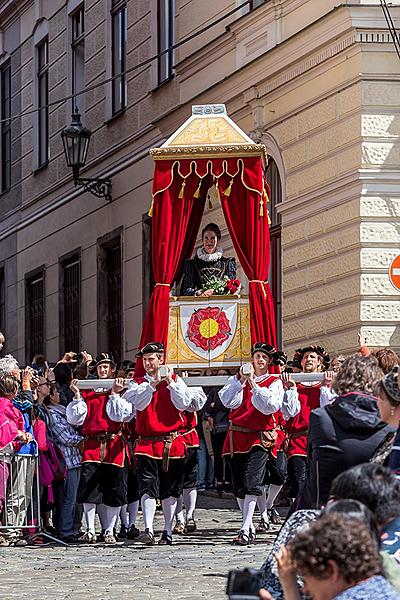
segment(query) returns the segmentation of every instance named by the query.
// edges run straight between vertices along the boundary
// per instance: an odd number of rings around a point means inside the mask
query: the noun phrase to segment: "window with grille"
[[[38,104],[38,168],[48,163],[49,158],[49,129],[48,90],[48,71],[49,67],[48,60],[48,39],[46,38],[36,46],[37,58],[37,82]]]
[[[280,175],[275,161],[270,157],[266,173],[266,178],[271,190],[270,202],[268,206],[271,221],[270,228],[270,274],[269,279],[275,304],[275,314],[278,346],[281,346],[282,315],[282,272],[281,239],[281,217],[276,208],[278,204],[282,201],[282,189]]]
[[[253,10],[259,6],[265,3],[266,0],[250,0],[249,9],[250,11]]]
[[[119,241],[118,244],[107,249],[106,254],[108,301],[108,347],[110,352],[117,361],[121,360],[122,352],[122,292],[121,247]]]
[[[76,255],[61,263],[62,275],[62,306],[61,317],[62,333],[61,338],[63,347],[60,351],[73,351],[77,353],[80,351],[81,315],[81,273],[80,256]]]
[[[172,49],[174,42],[174,0],[158,0],[157,20],[158,22],[158,53],[164,53],[158,57],[158,85],[174,76],[173,75],[173,68],[174,52]]]
[[[1,174],[1,193],[6,192],[11,186],[11,120],[7,120],[11,115],[11,65],[9,61],[0,69],[0,90],[1,96],[0,100],[1,104]]]
[[[125,73],[126,67],[126,46],[127,24],[126,25],[127,13],[126,0],[112,0],[111,6],[112,62],[112,115],[118,114],[126,108],[126,77]]]
[[[26,279],[26,321],[25,336],[26,358],[29,364],[35,354],[45,354],[45,286],[44,271],[43,270]]]
[[[81,115],[84,115],[85,109],[84,94],[75,95],[84,90],[85,84],[85,29],[84,6],[83,4],[71,15],[72,27],[71,53],[72,61],[72,112],[74,112],[77,107]]]

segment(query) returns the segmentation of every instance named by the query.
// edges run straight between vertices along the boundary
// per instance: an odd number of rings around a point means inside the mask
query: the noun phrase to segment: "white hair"
[[[5,356],[5,357],[0,359],[0,377],[10,374],[14,371],[18,369],[19,369],[19,365],[17,361],[11,354]]]

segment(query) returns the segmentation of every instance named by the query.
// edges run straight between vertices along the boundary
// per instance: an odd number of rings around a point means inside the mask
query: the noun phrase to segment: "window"
[[[60,341],[61,343],[61,353],[68,351],[80,352],[81,306],[81,273],[80,258],[79,254],[61,262],[61,274],[62,302],[60,319],[61,329]]]
[[[250,11],[253,10],[264,3],[265,3],[266,0],[250,0],[249,9]]]
[[[281,217],[276,208],[282,199],[282,189],[280,175],[275,161],[270,157],[266,173],[267,182],[271,190],[270,202],[268,206],[271,221],[270,228],[270,250],[271,254],[270,263],[270,274],[269,278],[273,296],[275,303],[275,309],[276,327],[278,340],[278,345],[281,346],[281,333],[282,329],[281,325],[282,317],[282,269],[281,246]]]
[[[0,75],[1,111],[1,189],[1,193],[6,192],[11,186],[11,120],[3,121],[10,118],[11,114],[11,66],[9,61],[1,68]]]
[[[45,354],[45,289],[44,270],[41,270],[34,275],[30,276],[26,280],[26,322],[25,335],[26,359],[29,364],[35,354]]]
[[[163,55],[158,58],[158,85],[174,76],[173,75],[173,67],[174,53],[172,49],[174,42],[174,0],[158,0],[158,9],[157,13],[158,23],[158,53],[166,51]]]
[[[74,112],[77,107],[81,115],[84,115],[85,110],[84,93],[77,96],[74,96],[85,88],[85,41],[84,36],[85,32],[84,25],[84,7],[83,5],[71,15],[72,25],[71,55],[72,59],[72,92],[73,96],[72,101],[72,112]]]
[[[111,16],[112,38],[112,77],[116,79],[112,79],[112,115],[118,114],[126,108],[126,74],[125,76],[126,65],[126,0],[112,0]]]
[[[37,79],[38,101],[38,168],[48,163],[49,155],[49,120],[48,99],[48,39],[46,38],[36,46],[37,58]]]
[[[152,219],[147,213],[143,216],[142,223],[142,255],[143,259],[142,266],[142,295],[143,317],[144,318],[153,288],[155,284],[152,265]]]
[[[116,361],[120,361],[122,358],[123,345],[122,294],[123,290],[122,281],[122,257],[121,238],[119,233],[114,232],[99,240],[98,253],[98,311],[97,318],[98,328],[97,332],[98,336],[98,352],[110,352]]]

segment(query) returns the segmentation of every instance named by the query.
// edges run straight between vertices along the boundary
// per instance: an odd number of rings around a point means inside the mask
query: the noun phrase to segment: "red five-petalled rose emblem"
[[[187,335],[190,341],[200,348],[205,351],[214,349],[221,345],[228,339],[231,332],[231,328],[225,312],[217,307],[207,307],[194,311],[189,321]]]

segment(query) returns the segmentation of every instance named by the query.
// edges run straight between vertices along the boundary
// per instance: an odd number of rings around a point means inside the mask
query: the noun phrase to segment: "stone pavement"
[[[0,548],[0,600],[82,600],[151,600],[198,600],[202,598],[217,600],[225,598],[226,575],[229,570],[247,566],[260,568],[279,527],[274,527],[270,534],[259,535],[255,545],[247,547],[237,547],[230,544],[240,525],[239,512],[230,501],[202,497],[196,515],[198,532],[184,536],[175,536],[173,546],[147,547],[130,541],[111,547],[100,544],[93,546],[83,545],[64,548],[53,546],[14,548]],[[156,533],[162,529],[162,516],[158,513],[156,519]],[[219,506],[212,510],[209,506]]]

